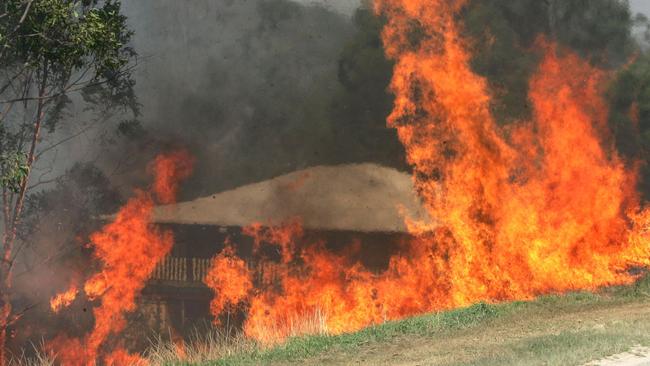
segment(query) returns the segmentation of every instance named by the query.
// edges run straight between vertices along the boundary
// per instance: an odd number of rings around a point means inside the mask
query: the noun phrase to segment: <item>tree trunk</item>
[[[12,309],[11,304],[12,274],[13,261],[12,254],[23,207],[32,166],[35,160],[35,156],[36,148],[40,134],[43,118],[44,120],[45,95],[48,76],[48,71],[46,66],[43,73],[43,79],[39,91],[39,96],[36,116],[27,163],[29,169],[21,185],[19,193],[12,211],[10,208],[11,203],[6,198],[6,191],[3,198],[5,221],[9,226],[4,228],[3,239],[3,251],[0,266],[0,366],[5,366],[8,360],[7,349],[7,336],[8,330],[11,325],[11,313]]]
[[[0,258],[0,366],[4,366],[6,362],[7,356],[5,353],[7,326],[5,323],[8,319],[10,314],[10,308],[4,305],[10,302],[9,301],[8,290],[4,288],[5,280],[8,273],[5,266],[4,248],[8,238],[8,233],[7,231],[10,225],[10,206],[11,204],[7,190],[4,186],[2,199],[3,207],[3,214],[4,218],[3,227],[2,244],[3,254]]]
[[[7,346],[7,333],[9,325],[8,323],[11,312],[11,306],[9,294],[9,289],[7,286],[10,282],[8,263],[3,260],[0,270],[0,277],[2,280],[0,286],[0,360],[0,366],[5,366],[8,358],[6,346]]]

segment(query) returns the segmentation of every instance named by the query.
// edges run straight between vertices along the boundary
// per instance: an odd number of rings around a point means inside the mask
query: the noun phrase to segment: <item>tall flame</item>
[[[223,281],[215,281],[219,267],[228,266],[232,278],[256,278],[252,272],[233,258],[231,249],[217,257],[209,285],[215,288],[214,315],[220,317],[227,304],[240,303],[248,312],[243,329],[250,336],[269,343],[293,335],[297,323],[318,314],[325,329],[331,333],[350,331],[377,322],[484,301],[527,299],[549,292],[599,288],[606,285],[631,283],[636,278],[629,269],[650,266],[650,211],[641,209],[635,189],[636,170],[627,167],[611,145],[607,126],[608,112],[601,89],[609,75],[543,38],[536,45],[545,55],[530,83],[529,99],[533,107],[532,119],[507,128],[499,126],[490,111],[491,98],[487,81],[470,69],[470,55],[456,20],[466,1],[458,0],[375,0],[375,10],[389,19],[382,35],[387,55],[396,62],[391,88],[397,99],[387,124],[396,129],[414,171],[413,184],[438,227],[408,222],[413,238],[390,262],[387,270],[376,275],[344,255],[331,253],[318,243],[297,249],[293,244],[303,236],[293,225],[266,229],[257,225],[245,231],[256,239],[256,244],[277,246],[281,260],[261,259],[274,267],[277,283],[252,287],[249,281],[238,281],[242,286],[224,291]]]
[[[78,289],[76,285],[72,284],[69,289],[52,297],[50,301],[50,306],[51,310],[55,313],[59,312],[62,309],[70,305],[76,298],[78,293]]]
[[[214,297],[210,305],[210,309],[213,314],[221,314],[225,312],[236,310],[236,306],[247,297],[248,293],[253,288],[251,277],[245,262],[235,256],[233,248],[229,246],[224,249],[221,253],[214,258],[211,267],[204,280],[208,287],[214,290],[219,296]]]
[[[161,154],[154,159],[147,169],[153,174],[154,178],[152,189],[156,196],[159,203],[168,204],[175,202],[180,183],[191,175],[194,163],[194,159],[187,150],[179,150],[170,154]]]
[[[101,302],[93,311],[95,322],[93,329],[84,339],[69,339],[62,334],[48,345],[51,350],[62,364],[79,365],[93,365],[103,351],[102,347],[109,335],[119,333],[126,325],[125,314],[136,310],[136,299],[158,262],[166,256],[173,244],[173,237],[170,231],[163,231],[151,225],[151,216],[154,203],[154,194],[162,202],[167,203],[174,200],[175,188],[179,181],[187,177],[191,171],[192,159],[185,150],[158,156],[150,166],[155,178],[155,182],[150,191],[138,191],[119,211],[112,222],[90,236],[91,245],[94,249],[94,256],[101,265],[101,270],[88,279],[83,286],[87,298]],[[142,363],[138,356],[130,355],[123,350],[118,349],[106,355],[105,363],[119,365]]]
[[[397,62],[391,87],[396,96],[396,105],[388,124],[396,129],[415,171],[414,182],[432,216],[438,218],[452,240],[443,245],[437,242],[424,242],[436,255],[447,258],[442,268],[450,289],[451,307],[486,299],[528,298],[542,292],[597,288],[604,285],[631,282],[634,278],[625,271],[631,266],[647,266],[650,262],[648,237],[640,234],[646,222],[639,221],[634,169],[627,170],[607,139],[608,108],[601,95],[606,75],[571,53],[543,40],[536,43],[545,55],[530,83],[529,97],[533,107],[533,119],[509,131],[499,127],[490,112],[490,97],[486,80],[473,72],[469,65],[470,56],[454,21],[463,1],[378,1],[376,9],[388,15],[389,22],[383,34],[387,54]],[[408,37],[414,22],[424,34],[415,47]]]

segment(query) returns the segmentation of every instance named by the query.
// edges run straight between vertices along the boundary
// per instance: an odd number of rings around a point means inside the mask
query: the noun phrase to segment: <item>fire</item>
[[[252,288],[252,283],[250,274],[243,260],[236,257],[232,248],[228,247],[213,259],[212,265],[204,280],[205,283],[219,295],[214,297],[210,305],[210,309],[213,314],[220,314],[231,310],[235,310],[234,307],[247,297],[248,293]]]
[[[69,339],[62,335],[48,345],[51,350],[63,364],[86,365],[93,365],[103,351],[102,347],[110,335],[118,333],[126,326],[125,314],[136,310],[136,299],[158,262],[167,255],[173,244],[172,232],[161,230],[151,225],[151,214],[155,203],[154,196],[159,197],[159,201],[166,203],[175,198],[169,194],[175,194],[178,181],[188,176],[193,161],[187,152],[182,151],[158,156],[152,165],[155,178],[155,182],[150,191],[138,191],[119,211],[112,222],[90,236],[91,245],[94,249],[93,255],[101,265],[101,270],[86,280],[83,288],[88,299],[100,302],[93,310],[95,322],[94,327],[84,339]],[[133,364],[138,358],[118,348],[104,358],[105,363],[118,365]]]
[[[192,172],[194,162],[194,158],[185,150],[180,150],[172,155],[160,155],[156,157],[149,167],[155,177],[152,189],[158,199],[158,203],[167,204],[175,202],[180,182],[189,177]]]
[[[389,125],[396,128],[416,173],[414,182],[432,216],[440,220],[447,240],[422,240],[420,245],[437,256],[448,258],[437,268],[448,291],[449,306],[463,305],[482,300],[526,299],[545,292],[596,288],[606,285],[632,282],[634,278],[625,271],[632,266],[648,266],[650,254],[646,235],[631,241],[643,223],[633,221],[639,208],[635,189],[636,171],[625,167],[608,140],[606,104],[601,96],[607,75],[571,53],[543,40],[538,41],[538,46],[545,54],[537,72],[530,82],[529,98],[533,106],[533,119],[509,131],[499,127],[490,112],[490,96],[486,80],[474,73],[469,66],[470,57],[454,19],[463,2],[399,1],[377,2],[377,10],[386,13],[390,19],[384,33],[387,54],[396,61],[392,89],[397,99],[395,108],[389,119]],[[418,47],[411,47],[406,38],[415,20],[425,34]]]
[[[122,349],[119,349],[111,353],[106,356],[104,361],[105,365],[110,366],[126,366],[124,365],[133,366],[144,366],[148,365],[148,361],[145,359],[137,355],[130,354]]]
[[[274,229],[256,225],[244,231],[255,239],[255,259],[267,269],[271,266],[275,281],[250,284],[255,275],[229,248],[217,257],[207,284],[216,290],[212,310],[216,319],[237,304],[248,313],[244,325],[245,334],[264,342],[274,342],[295,334],[299,323],[312,322],[316,313],[322,328],[334,334],[358,329],[373,323],[479,302],[530,299],[540,294],[631,283],[636,278],[629,269],[650,266],[650,211],[641,208],[636,190],[636,168],[626,166],[613,147],[607,125],[608,111],[601,88],[610,76],[544,38],[536,43],[544,56],[529,86],[529,98],[533,108],[532,119],[510,127],[501,127],[490,112],[491,97],[488,82],[470,68],[471,55],[456,20],[466,1],[458,0],[377,0],[374,9],[389,19],[382,35],[387,56],[396,61],[391,89],[397,99],[387,124],[397,130],[414,170],[413,184],[438,227],[407,221],[413,238],[380,274],[371,272],[345,255],[332,253],[320,243],[296,247],[303,234],[294,224]],[[281,258],[267,259],[259,248],[274,245]]]
[[[62,309],[68,306],[76,299],[78,292],[77,285],[72,285],[69,289],[64,292],[58,294],[53,297],[50,301],[50,307],[53,312],[57,313]]]

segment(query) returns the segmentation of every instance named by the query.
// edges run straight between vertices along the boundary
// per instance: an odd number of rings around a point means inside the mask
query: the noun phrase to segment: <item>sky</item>
[[[631,9],[636,13],[638,12],[643,13],[649,16],[650,16],[650,0],[630,0]]]

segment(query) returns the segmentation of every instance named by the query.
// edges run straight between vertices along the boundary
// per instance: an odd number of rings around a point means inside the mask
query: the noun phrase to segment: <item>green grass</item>
[[[495,318],[510,311],[513,305],[490,305],[482,303],[470,307],[431,315],[415,317],[399,321],[393,321],[369,327],[357,332],[333,336],[322,335],[293,338],[282,344],[273,348],[265,350],[258,349],[248,354],[237,355],[210,363],[208,365],[229,365],[247,363],[298,360],[313,356],[333,348],[340,350],[349,350],[367,343],[385,341],[395,337],[412,334],[425,335],[442,330],[457,329],[472,326],[488,319]]]
[[[576,332],[564,331],[559,334],[545,335],[507,344],[497,349],[490,355],[465,363],[459,363],[455,365],[477,365],[490,366],[513,365],[579,365],[606,356],[626,351],[629,347],[643,341],[647,342],[649,338],[646,334],[631,338],[627,332],[606,332],[584,330]]]
[[[628,324],[621,324],[614,329],[600,330],[563,331],[558,334],[554,334],[528,338],[520,341],[509,343],[497,348],[488,355],[469,362],[463,362],[456,364],[465,366],[506,365],[578,365],[610,355],[627,351],[632,346],[642,344],[650,344],[650,328],[646,324],[639,328],[635,329]]]
[[[597,293],[581,292],[542,296],[533,301],[520,301],[497,304],[481,303],[465,308],[425,315],[397,321],[392,321],[366,328],[357,332],[333,336],[321,335],[296,337],[272,348],[263,348],[252,345],[237,353],[200,365],[236,365],[286,363],[308,360],[333,354],[344,358],[369,345],[378,345],[399,342],[410,337],[434,341],[475,333],[479,334],[491,328],[508,326],[514,322],[521,322],[521,326],[512,327],[517,331],[529,327],[536,329],[548,319],[551,325],[553,317],[559,314],[578,314],[592,310],[606,309],[627,304],[650,301],[650,276],[646,276],[633,285],[607,288]],[[507,340],[500,344],[483,346],[477,343],[457,362],[446,363],[452,365],[558,365],[579,364],[600,357],[624,351],[630,347],[639,344],[650,344],[650,320],[641,324],[623,320],[608,323],[606,328],[582,329],[565,329],[555,333],[535,335],[537,331]],[[188,363],[169,363],[176,365],[192,365]]]

